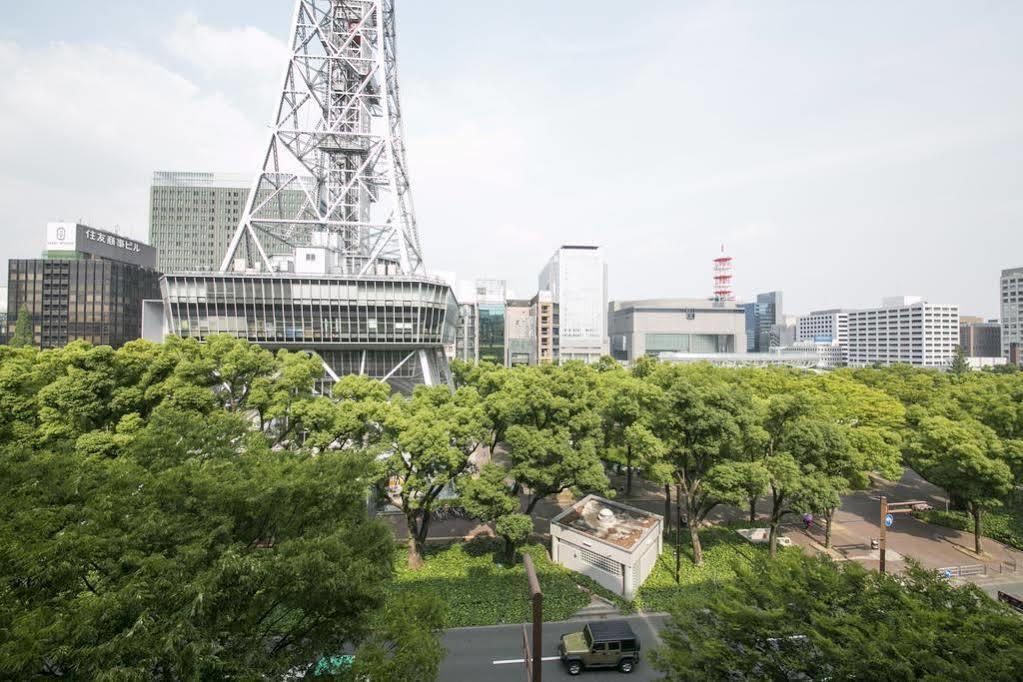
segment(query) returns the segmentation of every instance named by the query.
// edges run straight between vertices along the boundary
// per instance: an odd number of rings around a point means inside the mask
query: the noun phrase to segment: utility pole
[[[543,596],[540,588],[536,571],[531,557],[528,553],[524,553],[523,562],[526,571],[531,599],[533,620],[532,629],[532,647],[530,643],[526,627],[523,623],[523,640],[524,658],[527,682],[542,682],[542,635],[543,613]]]
[[[888,505],[886,496],[881,496],[880,501],[880,522],[879,553],[880,558],[879,567],[879,572],[883,575],[886,571],[886,536]]]
[[[919,500],[900,502],[896,502],[889,504],[886,496],[880,496],[880,520],[879,553],[880,558],[879,567],[879,572],[883,574],[886,573],[886,533],[887,527],[894,524],[894,515],[899,514],[907,514],[911,513],[916,505],[927,504]]]

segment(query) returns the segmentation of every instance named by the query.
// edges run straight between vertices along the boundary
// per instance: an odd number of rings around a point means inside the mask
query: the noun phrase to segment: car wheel
[[[634,667],[634,663],[632,659],[624,659],[619,662],[618,670],[623,673],[628,674],[632,672]]]
[[[572,661],[568,663],[567,669],[569,674],[574,676],[580,674],[582,670],[582,664],[578,661]]]

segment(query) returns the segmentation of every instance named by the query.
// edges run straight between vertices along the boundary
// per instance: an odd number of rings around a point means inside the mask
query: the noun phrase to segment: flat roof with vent
[[[557,524],[623,549],[630,550],[637,545],[650,529],[658,523],[661,517],[652,513],[590,494],[552,519],[552,524]]]

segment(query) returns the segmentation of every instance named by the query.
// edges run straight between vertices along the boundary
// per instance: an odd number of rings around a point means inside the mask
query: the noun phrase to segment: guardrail
[[[997,597],[998,601],[1002,602],[1019,611],[1023,612],[1023,599],[1001,591],[997,591]]]
[[[987,575],[987,564],[976,564],[974,565],[967,565],[939,568],[936,572],[940,575],[948,579],[974,577]]]

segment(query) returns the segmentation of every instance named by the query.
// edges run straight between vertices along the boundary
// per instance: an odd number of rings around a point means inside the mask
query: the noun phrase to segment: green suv
[[[631,673],[640,658],[640,641],[626,621],[598,621],[589,623],[580,631],[563,635],[559,644],[560,658],[565,664],[570,675],[578,675],[584,668],[616,668],[623,673]]]

